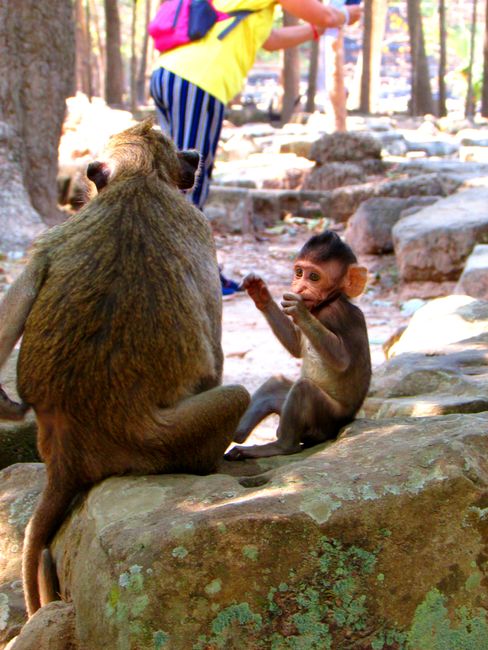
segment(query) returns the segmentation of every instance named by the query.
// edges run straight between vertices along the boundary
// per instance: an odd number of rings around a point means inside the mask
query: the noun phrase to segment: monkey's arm
[[[254,302],[257,308],[262,312],[275,335],[282,344],[294,357],[301,357],[300,342],[300,335],[299,331],[288,317],[287,318],[273,299],[266,284],[260,276],[254,273],[249,273],[242,282],[242,288],[245,289]]]
[[[22,273],[12,285],[0,305],[0,369],[2,368],[23,332],[26,320],[38,293],[44,277],[47,265],[43,258],[38,256],[31,261]]]
[[[308,310],[299,295],[291,293],[284,294],[282,304],[284,313],[290,316],[318,353],[326,365],[339,372],[345,371],[349,366],[351,361],[349,353],[344,343],[343,339],[330,330],[313,315]]]
[[[295,357],[301,357],[300,338],[300,331],[286,315],[285,315],[276,302],[272,301],[262,310],[262,312],[275,335],[284,347]]]

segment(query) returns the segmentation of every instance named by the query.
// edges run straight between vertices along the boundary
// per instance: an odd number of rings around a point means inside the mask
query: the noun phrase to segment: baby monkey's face
[[[342,284],[344,277],[344,269],[343,264],[336,260],[331,260],[323,263],[313,262],[308,259],[296,259],[294,266],[294,274],[291,286],[292,291],[301,296],[304,304],[309,311],[333,295],[332,294],[342,290]]]

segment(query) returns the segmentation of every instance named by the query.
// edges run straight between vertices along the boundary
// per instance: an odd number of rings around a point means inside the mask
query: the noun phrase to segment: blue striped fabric
[[[178,149],[197,149],[202,157],[200,173],[194,187],[187,195],[194,205],[202,210],[208,195],[210,179],[213,167],[224,115],[224,104],[214,97],[197,86],[163,68],[159,68],[152,73],[150,91],[156,106],[160,128],[173,139]]]

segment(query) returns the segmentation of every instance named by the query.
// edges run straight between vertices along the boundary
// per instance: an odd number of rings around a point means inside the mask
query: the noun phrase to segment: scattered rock
[[[331,162],[348,162],[361,161],[369,159],[376,159],[381,160],[381,145],[375,137],[366,134],[354,132],[341,133],[337,132],[332,134],[325,134],[318,140],[314,144],[311,151],[311,159],[320,165]]]
[[[460,276],[466,261],[476,243],[482,243],[488,236],[488,189],[481,187],[474,189],[467,189],[454,195],[439,201],[434,205],[424,209],[414,215],[400,220],[393,228],[393,237],[395,252],[401,276],[405,282],[416,280],[432,280],[436,281],[455,280]]]
[[[488,330],[488,302],[475,299],[469,296],[453,295],[432,300],[416,311],[409,323],[407,328],[400,338],[390,349],[388,353],[389,358],[404,353],[435,353],[447,345],[485,334]]]
[[[45,481],[45,475],[44,464],[21,463],[9,467],[0,471],[0,529],[2,533],[0,537],[0,648],[17,634],[26,620],[26,613],[22,588],[21,575],[22,548],[25,528],[30,518]]]
[[[394,224],[408,212],[413,213],[421,209],[421,207],[435,203],[438,197],[418,197],[414,196],[406,199],[398,198],[374,198],[364,201],[348,221],[345,237],[348,242],[356,253],[369,254],[385,254],[393,251],[392,229]]]
[[[6,646],[5,650],[61,650],[83,650],[87,647],[75,640],[75,616],[73,604],[57,601],[50,603],[39,610],[22,629],[21,633]],[[92,645],[93,649],[103,647],[99,645]]]
[[[364,411],[368,417],[386,418],[408,416],[424,416],[445,415],[451,413],[473,413],[488,410],[488,362],[486,351],[488,344],[488,331],[477,337],[437,348],[435,354],[413,353],[398,354],[375,370],[369,395],[364,406]]]
[[[461,276],[456,286],[455,293],[466,294],[476,298],[488,300],[488,244],[478,244],[474,249],[467,261]]]

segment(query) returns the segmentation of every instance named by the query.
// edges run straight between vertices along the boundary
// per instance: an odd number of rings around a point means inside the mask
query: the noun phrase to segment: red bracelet
[[[319,34],[317,29],[315,25],[314,24],[310,24],[310,26],[312,30],[313,36],[313,40],[318,40],[319,38]]]

